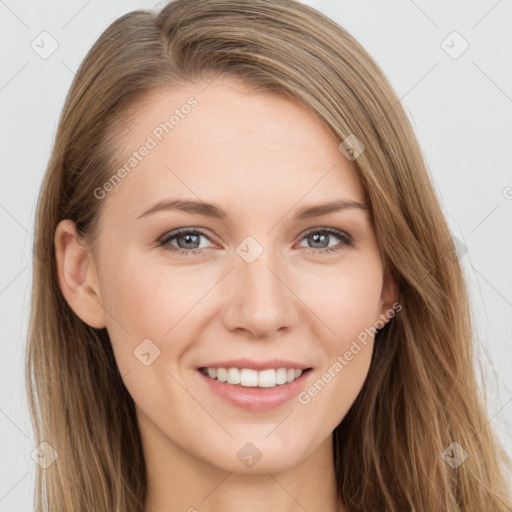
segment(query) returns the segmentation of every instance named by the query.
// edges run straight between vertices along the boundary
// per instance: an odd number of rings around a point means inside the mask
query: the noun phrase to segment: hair
[[[116,165],[116,143],[123,116],[130,116],[151,93],[219,76],[241,79],[256,91],[272,92],[297,102],[323,123],[339,144],[352,134],[364,143],[365,150],[349,163],[364,188],[386,276],[396,279],[402,311],[377,332],[368,376],[353,405],[333,433],[333,456],[339,500],[349,511],[511,511],[505,474],[511,463],[489,423],[485,394],[478,388],[473,350],[474,338],[467,288],[453,242],[411,124],[387,78],[367,52],[345,29],[314,9],[294,0],[175,0],[157,12],[137,10],[119,17],[104,31],[83,60],[70,87],[58,125],[55,141],[38,199],[35,223],[31,307],[25,370],[30,413],[38,444],[46,440],[59,456],[47,470],[37,466],[35,505],[37,511],[143,512],[147,486],[146,469],[133,401],[119,374],[107,330],[90,327],[74,313],[60,291],[55,253],[55,229],[62,219],[74,220],[81,240],[93,247],[98,238],[102,202],[96,198],[93,191],[107,181]],[[455,441],[469,454],[466,460],[455,469],[445,462],[441,453]]]

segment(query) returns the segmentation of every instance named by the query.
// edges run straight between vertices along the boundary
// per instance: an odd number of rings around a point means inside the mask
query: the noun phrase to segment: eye
[[[205,246],[201,247],[200,239],[204,238],[211,241],[207,234],[201,230],[196,228],[180,228],[165,235],[159,240],[159,244],[164,250],[186,256],[203,254]],[[309,252],[314,255],[343,250],[346,247],[352,247],[354,242],[352,237],[347,233],[331,228],[316,228],[307,233],[302,239],[314,245]],[[341,242],[331,247],[328,246],[330,238],[337,238]],[[177,246],[171,243],[176,241]]]
[[[309,251],[312,254],[325,253],[339,251],[347,247],[353,247],[353,239],[348,233],[331,228],[316,228],[313,230],[309,231],[305,237],[301,240],[305,240],[314,245],[313,250]],[[333,237],[338,238],[341,242],[331,247],[324,245],[329,243],[329,238]]]
[[[199,246],[201,237],[209,239],[209,238],[203,231],[196,229],[189,229],[181,228],[165,235],[159,242],[163,249],[169,251],[183,255],[189,255],[202,254],[204,251]],[[171,245],[170,242],[176,240],[178,244],[178,247]]]

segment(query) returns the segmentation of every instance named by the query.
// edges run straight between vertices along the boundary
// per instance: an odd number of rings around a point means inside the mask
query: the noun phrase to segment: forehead
[[[192,198],[219,203],[237,204],[242,207],[250,202],[254,206],[258,202],[263,209],[270,202],[289,206],[307,195],[307,200],[332,200],[341,195],[345,198],[364,201],[364,196],[357,178],[347,159],[338,149],[337,141],[327,128],[304,107],[282,95],[252,90],[240,81],[223,78],[208,82],[182,85],[178,88],[157,90],[143,98],[125,119],[128,128],[122,129],[116,140],[116,166],[113,173],[124,167],[122,182],[109,195],[110,202],[138,198],[131,209],[134,214],[140,213],[151,202],[169,197]]]

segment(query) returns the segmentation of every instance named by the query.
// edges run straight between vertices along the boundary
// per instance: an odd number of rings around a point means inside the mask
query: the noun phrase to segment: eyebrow
[[[181,211],[187,213],[198,214],[222,220],[229,220],[229,216],[227,212],[219,206],[214,204],[195,200],[185,200],[175,199],[173,200],[164,200],[157,203],[137,217],[139,219],[160,211]],[[357,201],[340,199],[333,201],[305,207],[298,210],[295,216],[299,220],[316,217],[339,211],[350,209],[359,209],[368,213],[368,206]]]

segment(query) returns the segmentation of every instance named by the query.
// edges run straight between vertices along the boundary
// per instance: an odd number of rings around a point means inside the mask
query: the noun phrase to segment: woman
[[[58,511],[256,510],[430,511],[511,510],[505,478],[506,455],[494,435],[476,382],[472,356],[472,330],[465,285],[454,247],[410,123],[388,81],[371,57],[344,29],[310,7],[289,0],[175,0],[156,14],[139,10],[120,17],[99,38],[80,67],[66,101],[38,204],[35,238],[34,283],[27,360],[27,382],[35,432],[45,460],[38,469],[35,509]]]

